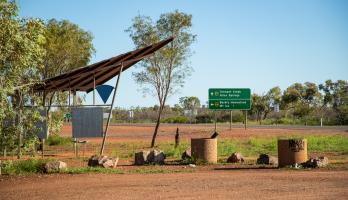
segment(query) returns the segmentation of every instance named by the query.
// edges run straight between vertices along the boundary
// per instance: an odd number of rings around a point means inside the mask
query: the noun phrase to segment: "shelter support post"
[[[45,130],[48,137],[49,128],[48,125],[49,122],[47,121],[48,115],[50,113],[47,113],[46,102],[45,104],[46,100],[46,93],[44,90],[43,95],[43,107],[45,108],[43,108],[47,115],[46,116],[46,124],[47,124],[46,126],[47,130]],[[41,141],[41,157],[44,158],[44,152],[45,138],[42,138]]]
[[[121,63],[121,66],[120,71],[118,75],[117,80],[115,84],[113,96],[112,101],[110,108],[109,113],[107,120],[105,131],[103,135],[102,145],[100,151],[100,155],[103,155],[104,151],[106,137],[107,135],[110,122],[110,120],[112,113],[112,107],[113,109],[116,94],[119,83],[123,68],[123,63]]]
[[[74,145],[74,149],[75,157],[78,157],[77,141],[77,138],[73,138],[74,142],[73,140]],[[74,90],[73,93],[73,106],[76,106],[77,105],[76,90]]]
[[[95,77],[95,73],[93,73],[93,105],[95,105],[95,92],[96,86]]]

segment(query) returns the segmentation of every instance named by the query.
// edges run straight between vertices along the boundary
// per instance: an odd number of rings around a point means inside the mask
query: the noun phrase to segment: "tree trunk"
[[[22,130],[23,130],[21,121],[22,115],[22,98],[20,92],[17,91],[15,97],[15,105],[17,109],[17,111],[15,115],[15,126],[17,129],[17,140],[18,144],[17,149],[17,158],[19,159],[21,158],[21,154],[22,136]]]
[[[154,132],[151,143],[151,148],[153,148],[155,144],[156,137],[158,132],[158,127],[159,129],[160,122],[162,111],[164,106],[160,105],[158,115],[156,124]]]

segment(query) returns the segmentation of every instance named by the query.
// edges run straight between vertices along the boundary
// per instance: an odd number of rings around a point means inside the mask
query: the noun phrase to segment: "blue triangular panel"
[[[114,88],[112,86],[108,85],[100,85],[96,87],[96,89],[98,93],[102,99],[104,103],[104,105],[107,101],[111,93]]]

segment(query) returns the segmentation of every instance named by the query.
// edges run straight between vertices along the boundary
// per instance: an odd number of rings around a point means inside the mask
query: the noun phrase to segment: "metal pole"
[[[44,90],[43,95],[43,102],[44,110],[46,113],[46,117],[45,122],[46,120],[46,128],[45,132],[46,130],[46,135],[49,135],[47,134],[49,130],[48,124],[49,122],[47,120],[47,113],[45,105],[45,99],[46,93]],[[42,148],[41,151],[41,155],[43,159],[44,157],[44,149],[45,139],[44,137],[41,141]]]
[[[74,138],[74,149],[75,157],[78,157],[77,141],[77,138]],[[76,100],[77,102],[76,95],[76,90],[74,90],[73,93],[73,106],[74,106],[77,104]]]
[[[217,124],[216,120],[217,122],[216,111],[214,111],[214,116],[215,120],[214,118],[215,124],[214,132],[216,132],[217,128],[217,126],[216,122]]]
[[[247,110],[245,110],[245,121],[244,126],[245,124],[245,131],[247,128]]]
[[[230,112],[230,132],[232,129],[232,109]]]
[[[323,118],[321,116],[320,121],[320,125],[322,128],[323,124]]]
[[[105,131],[103,137],[102,145],[100,151],[100,155],[103,155],[105,144],[106,137],[107,135],[110,122],[111,114],[112,114],[112,110],[114,103],[117,90],[119,83],[120,78],[122,73],[123,67],[123,63],[121,63],[121,67],[117,80],[115,84],[114,92],[111,105],[110,108],[108,117],[106,126]]]
[[[93,73],[93,105],[95,105],[95,91],[96,87],[95,80],[95,73]]]

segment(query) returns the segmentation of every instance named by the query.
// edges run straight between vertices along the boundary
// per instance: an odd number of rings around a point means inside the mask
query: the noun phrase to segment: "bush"
[[[43,173],[44,171],[44,164],[50,160],[34,159],[29,159],[27,160],[18,160],[14,161],[10,160],[6,161],[3,161],[1,166],[2,170],[1,170],[3,174],[14,175],[18,174],[37,173]]]
[[[177,116],[175,117],[171,117],[161,120],[162,123],[188,123],[189,121],[190,120],[186,117],[182,116]]]
[[[47,144],[50,146],[61,145],[66,145],[71,143],[71,138],[66,137],[62,137],[56,134],[53,134],[49,136],[47,140]]]
[[[196,116],[196,122],[199,123],[212,123],[214,120],[212,116],[208,114],[200,114]]]

